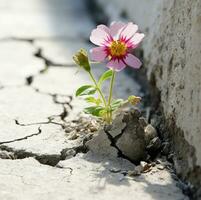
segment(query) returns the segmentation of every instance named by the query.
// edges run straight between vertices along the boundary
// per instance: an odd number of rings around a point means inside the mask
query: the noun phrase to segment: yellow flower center
[[[109,46],[111,56],[120,57],[125,55],[127,50],[127,47],[125,43],[118,40],[117,41],[113,41],[110,46],[110,48]]]

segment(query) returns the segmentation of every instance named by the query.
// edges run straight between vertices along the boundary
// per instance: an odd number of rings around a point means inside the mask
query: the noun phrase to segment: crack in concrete
[[[0,42],[3,41],[19,41],[19,42],[23,41],[31,43],[33,43],[35,39],[31,38],[26,38],[12,37],[5,37],[7,38],[2,38],[1,37]]]
[[[126,127],[123,129],[122,130],[120,134],[113,138],[111,134],[109,132],[105,126],[104,129],[104,130],[108,138],[111,143],[111,146],[115,148],[117,150],[118,156],[119,157],[123,158],[129,161],[134,164],[132,160],[125,155],[123,153],[116,144],[116,143],[123,133]]]
[[[19,120],[15,119],[15,121],[16,125],[23,126],[30,126],[48,124],[53,124],[61,126],[62,130],[66,128],[65,123],[66,123],[65,118],[69,115],[68,108],[72,111],[73,107],[70,103],[71,103],[73,98],[71,95],[59,94],[55,94],[47,93],[43,92],[38,89],[32,87],[31,85],[33,82],[35,77],[43,73],[48,70],[49,67],[68,67],[68,66],[72,67],[77,66],[73,63],[74,64],[64,64],[56,63],[50,60],[43,55],[43,49],[35,46],[34,43],[36,39],[20,38],[11,37],[9,38],[5,38],[0,40],[1,41],[8,41],[10,40],[22,42],[27,42],[31,44],[36,49],[34,54],[32,55],[36,57],[43,60],[45,64],[45,68],[40,71],[37,74],[28,76],[25,78],[25,82],[27,86],[31,86],[36,92],[47,95],[51,96],[54,103],[62,106],[63,110],[59,115],[54,115],[47,117],[47,121],[31,123],[23,124],[25,123],[20,123]],[[36,136],[42,133],[42,129],[38,126],[38,132],[19,138],[11,140],[0,142],[0,150],[6,151],[14,154],[14,159],[21,159],[29,157],[32,157],[42,164],[59,167],[60,166],[56,166],[59,162],[61,160],[65,160],[68,155],[67,156],[67,151],[72,150],[76,153],[72,156],[76,156],[78,152],[79,153],[86,153],[88,150],[85,144],[90,139],[91,139],[89,135],[88,139],[86,136],[82,141],[82,144],[78,146],[74,147],[70,149],[69,148],[65,148],[59,153],[61,154],[46,154],[40,155],[36,153],[30,152],[22,149],[18,149],[12,148],[6,145],[10,143],[17,142]],[[63,123],[59,123],[54,121],[55,117],[60,117],[60,118]],[[5,88],[0,82],[0,89],[1,89]],[[64,101],[59,100],[59,97],[64,97]],[[71,170],[70,168],[71,172],[72,174],[72,168]]]
[[[82,140],[82,144],[81,145],[70,148],[66,148],[61,151],[61,160],[65,160],[66,158],[70,156],[70,157],[74,157],[79,153],[87,153],[89,150],[87,146],[86,145],[87,142],[92,139],[92,135],[88,136],[90,137],[86,137]]]
[[[59,164],[58,164],[54,167],[62,169],[69,169],[70,171],[70,175],[74,174],[73,173],[73,168],[69,167],[65,167]]]
[[[61,36],[55,36],[51,37],[47,36],[43,37],[17,37],[13,36],[0,38],[0,42],[3,41],[24,41],[33,43],[37,40],[45,41],[54,40],[68,40],[77,42],[77,41],[90,43],[89,39],[87,37],[83,37],[79,36],[79,38],[75,37],[72,37],[64,35],[59,35]]]
[[[41,122],[37,122],[24,124],[25,123],[20,123],[18,119],[17,121],[15,118],[15,123],[20,126],[30,126],[39,125],[52,124],[61,126],[64,130],[65,126],[66,125],[56,122],[52,121],[53,119],[48,118],[48,121]]]
[[[36,57],[42,59],[45,63],[48,69],[51,65],[51,67],[76,67],[76,64],[75,63],[65,64],[57,63],[45,57],[43,53],[43,49],[42,48],[38,48],[38,51],[33,55]]]
[[[57,115],[53,115],[48,118],[51,119],[55,117],[60,117],[61,120],[65,122],[66,122],[65,118],[69,115],[68,107],[71,111],[73,109],[72,105],[70,103],[72,102],[73,98],[71,95],[58,94],[54,94],[43,92],[36,88],[33,88],[35,91],[41,94],[43,94],[48,95],[52,97],[54,103],[57,104],[62,105],[63,109],[63,112],[61,114]],[[68,98],[69,99],[62,102],[57,99],[60,97]]]
[[[34,77],[35,76],[29,75],[31,76],[26,77],[26,85],[31,85],[33,81]]]
[[[35,153],[20,149],[21,150],[17,150],[13,148],[9,147],[5,145],[0,145],[0,150],[6,151],[8,152],[12,152],[14,155],[15,159],[22,159],[26,158],[31,157],[35,158],[39,163],[46,165],[54,166],[61,160],[60,155],[53,154],[49,154],[39,155]]]
[[[25,136],[24,137],[15,139],[2,142],[0,142],[0,145],[10,143],[19,141],[27,139],[31,137],[36,136],[40,134],[41,134],[42,131],[41,130],[39,126],[38,131],[39,132],[35,133]]]
[[[1,83],[0,81],[0,90],[4,88],[4,87]]]
[[[1,142],[0,143],[0,150],[6,151],[8,152],[12,152],[14,154],[14,158],[17,159],[23,159],[29,157],[33,157],[42,164],[53,166],[55,166],[61,159],[61,155],[50,154],[38,155],[38,154],[27,151],[20,149],[22,150],[17,150],[13,148],[6,146],[6,144],[20,141],[25,140],[34,136],[36,136],[42,133],[42,131],[39,126],[38,131],[39,132],[32,134],[28,135],[21,138],[19,138],[12,140]]]
[[[117,135],[114,137],[112,137],[112,135],[111,135],[109,130],[107,130],[108,132],[109,133],[113,139],[113,140],[115,143],[116,144],[123,134],[127,127],[127,123],[124,128],[120,130],[122,131]],[[124,122],[124,121],[123,120],[123,122]]]
[[[39,154],[31,152],[21,149],[18,150],[8,146],[4,145],[3,144],[15,142],[26,139],[35,135],[42,133],[42,130],[40,130],[40,133],[29,135],[26,137],[22,137],[24,138],[9,141],[3,142],[0,143],[0,150],[9,152],[13,154],[14,159],[22,159],[30,157],[32,157],[42,164],[51,166],[59,168],[63,168],[62,166],[58,165],[57,164],[62,160],[64,160],[69,156],[75,157],[78,153],[87,153],[88,151],[88,150],[85,144],[90,139],[88,138],[83,139],[82,143],[81,145],[70,148],[65,148],[62,150],[61,150],[60,154]],[[73,151],[76,153],[70,154],[69,154],[69,151]],[[13,158],[9,158],[9,159],[13,159]],[[72,169],[71,170],[72,172]]]

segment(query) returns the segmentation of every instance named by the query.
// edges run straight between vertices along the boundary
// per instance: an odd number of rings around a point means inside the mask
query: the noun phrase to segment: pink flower
[[[140,68],[141,64],[142,64],[140,60],[138,58],[131,54],[132,49],[135,49],[139,44],[141,42],[145,35],[142,33],[138,33],[138,26],[130,22],[127,24],[120,22],[115,22],[111,23],[110,27],[103,25],[98,25],[96,29],[95,29],[91,32],[90,41],[96,45],[100,46],[90,50],[91,58],[92,60],[100,62],[107,61],[108,61],[107,66],[107,67],[115,70],[116,71],[120,71],[126,67],[126,65],[127,65],[136,69]]]

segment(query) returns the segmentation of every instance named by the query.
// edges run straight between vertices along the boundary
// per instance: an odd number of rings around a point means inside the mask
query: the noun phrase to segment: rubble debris
[[[96,132],[92,138],[92,140],[88,142],[88,148],[92,151],[98,152],[99,154],[103,154],[106,152],[110,154],[108,151],[113,151],[113,147],[117,150],[119,156],[126,158],[132,162],[136,164],[143,160],[148,160],[152,154],[157,152],[161,147],[161,141],[157,135],[156,129],[151,125],[147,123],[145,119],[141,116],[141,112],[137,109],[130,109],[130,110],[119,113],[113,121],[112,125],[107,125],[100,127],[99,131]],[[112,150],[110,147],[113,146]],[[107,151],[105,150],[107,147]]]

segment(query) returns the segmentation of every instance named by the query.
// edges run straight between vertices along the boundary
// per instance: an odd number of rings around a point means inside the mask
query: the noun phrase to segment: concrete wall
[[[109,15],[111,21],[115,20],[116,21],[122,13],[126,12],[129,17],[140,26],[140,28],[145,32],[146,28],[150,28],[150,26],[154,21],[157,16],[158,16],[161,3],[164,0],[152,0],[154,1],[146,0],[123,0],[125,1],[119,0],[109,0],[111,1],[105,0],[96,0],[104,7],[104,11]]]
[[[126,10],[129,18],[140,25],[141,30],[145,30],[147,37],[143,44],[144,57],[147,70],[147,75],[151,84],[159,90],[161,103],[164,117],[165,117],[169,135],[172,138],[176,155],[174,161],[177,171],[184,179],[188,179],[199,186],[201,179],[201,89],[201,0],[151,0],[143,0],[139,1],[135,0],[113,0],[109,1],[103,0],[98,0],[105,8],[106,13],[110,15],[112,20]],[[110,14],[114,12],[116,14]]]

